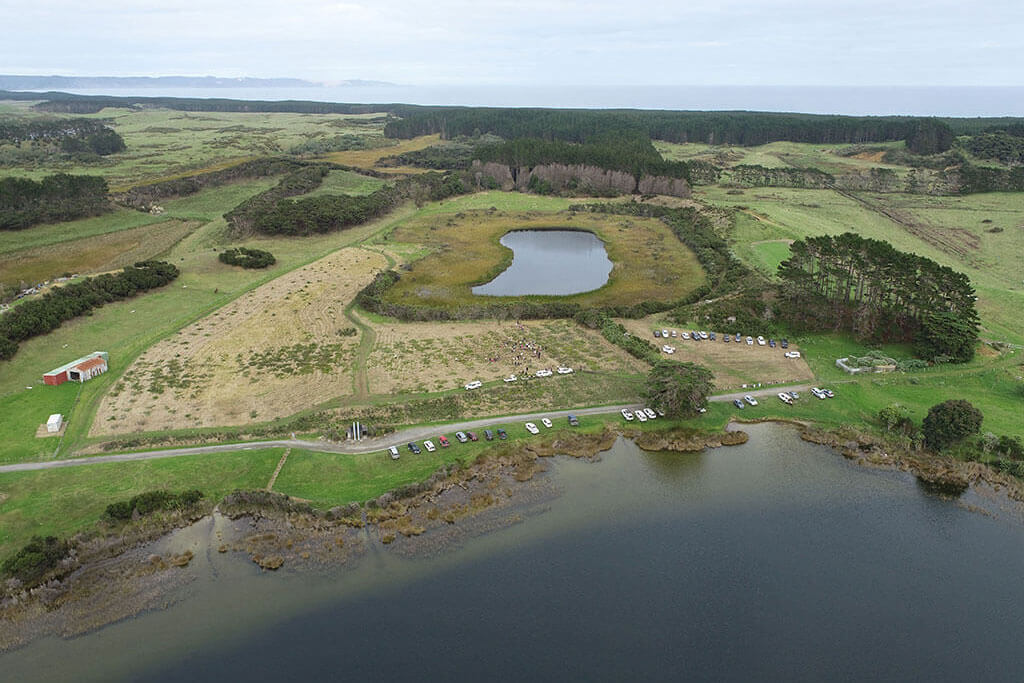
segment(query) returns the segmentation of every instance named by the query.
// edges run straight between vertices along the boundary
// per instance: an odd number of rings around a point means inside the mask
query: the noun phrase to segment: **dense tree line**
[[[514,109],[454,107],[419,107],[395,110],[399,118],[391,119],[385,129],[385,136],[402,138],[439,133],[445,138],[482,132],[494,134],[506,139],[535,138],[582,143],[601,137],[637,135],[674,142],[692,142],[749,146],[784,140],[788,141],[833,144],[912,140],[915,146],[953,140],[945,121],[907,117],[863,117],[756,112],[711,112],[616,110]]]
[[[308,193],[320,186],[330,169],[326,166],[317,165],[315,166],[303,166],[287,174],[273,187],[246,200],[224,215],[228,223],[236,233],[242,234],[254,231],[273,233],[286,232],[283,228],[279,230],[273,228],[262,218],[275,211],[278,204],[283,199]]]
[[[989,192],[1017,192],[1024,191],[1024,166],[1018,166],[1008,169],[1004,169],[968,164],[964,164],[957,171],[960,179],[959,194],[967,194]]]
[[[574,143],[561,140],[547,140],[535,137],[514,139],[502,143],[480,146],[473,152],[473,158],[485,162],[496,162],[513,168],[532,167],[553,163],[571,165],[595,166],[604,169],[621,171],[631,174],[636,178],[646,175],[690,179],[689,166],[684,162],[665,161],[654,147],[649,138],[641,135],[617,136],[597,137],[588,142]]]
[[[234,265],[249,269],[258,269],[265,268],[276,263],[276,259],[271,252],[263,250],[241,247],[230,248],[220,253],[218,258],[223,263],[230,265]]]
[[[438,170],[461,170],[469,167],[474,157],[475,145],[463,142],[450,142],[443,144],[430,146],[420,150],[414,150],[397,155],[383,158],[377,163],[381,166],[408,166]]]
[[[0,360],[10,359],[17,352],[18,342],[50,332],[60,326],[63,322],[88,313],[103,304],[132,297],[147,290],[165,285],[174,280],[180,272],[174,265],[160,261],[143,261],[123,269],[122,273],[101,275],[56,288],[38,298],[25,301],[0,317]]]
[[[86,162],[96,160],[100,157],[124,151],[126,147],[123,138],[101,121],[90,119],[46,119],[0,119],[0,147],[3,151],[2,160],[11,163],[52,158],[68,158]]]
[[[780,314],[792,324],[806,328],[848,330],[860,337],[888,341],[916,341],[918,354],[926,358],[965,362],[972,359],[978,336],[978,320],[973,289],[967,276],[918,255],[897,251],[888,242],[863,238],[852,232],[836,236],[818,236],[796,241],[791,247],[791,257],[779,266],[779,275],[783,282]]]
[[[102,214],[111,209],[107,194],[107,183],[102,177],[79,175],[55,174],[36,181],[26,178],[11,177],[0,179],[0,230],[20,230],[40,223],[66,221]]]

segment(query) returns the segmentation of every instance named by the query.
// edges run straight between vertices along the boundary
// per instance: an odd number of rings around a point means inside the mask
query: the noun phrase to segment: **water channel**
[[[792,428],[766,424],[743,427],[752,435],[748,444],[696,454],[646,453],[622,439],[596,463],[557,458],[549,475],[563,491],[543,510],[435,557],[410,559],[382,549],[325,576],[293,572],[261,573],[243,557],[202,552],[191,569],[201,574],[179,603],[70,641],[44,640],[0,657],[4,680],[143,680],[147,681],[268,680],[948,680],[1017,681],[1024,670],[1024,609],[1024,526],[1019,508],[970,491],[958,502],[924,491],[909,474],[861,468],[824,447],[802,442]]]
[[[549,295],[569,295],[598,289],[606,283],[613,266],[607,255],[603,242],[589,231],[553,230],[520,230],[509,232],[501,238],[500,243],[514,251],[512,264],[489,283],[472,288],[473,294],[494,296]]]

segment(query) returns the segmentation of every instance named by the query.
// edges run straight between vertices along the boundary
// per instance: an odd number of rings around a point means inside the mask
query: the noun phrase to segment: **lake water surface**
[[[147,681],[392,680],[942,680],[1019,681],[1024,667],[1024,581],[1024,526],[1017,511],[968,492],[966,502],[988,508],[986,515],[926,492],[908,474],[863,469],[826,448],[801,441],[790,427],[750,424],[748,444],[696,454],[649,454],[622,440],[597,463],[557,458],[551,475],[564,491],[546,510],[433,559],[407,559],[380,549],[332,575],[262,574],[244,557],[201,552],[189,570],[201,574],[183,602],[71,641],[48,640],[0,657],[3,680],[143,680]]]
[[[489,283],[472,288],[473,294],[496,296],[546,295],[569,295],[598,289],[606,283],[613,266],[607,255],[603,242],[590,232],[567,230],[516,230],[508,233],[501,238],[501,244],[513,250],[514,256],[510,266]]]

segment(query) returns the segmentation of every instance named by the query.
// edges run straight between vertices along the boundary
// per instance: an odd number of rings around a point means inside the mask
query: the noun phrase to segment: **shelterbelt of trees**
[[[55,174],[36,181],[26,178],[11,177],[0,179],[0,230],[20,230],[40,223],[64,221],[105,213],[111,209],[107,194],[108,189],[106,181],[102,177],[79,175]]]
[[[176,279],[180,271],[173,265],[160,261],[143,261],[123,269],[122,273],[101,275],[56,288],[39,298],[26,301],[0,317],[0,360],[10,359],[17,352],[18,342],[53,331],[65,321],[85,314],[103,304],[132,297],[144,291],[165,285]]]
[[[972,358],[978,338],[978,318],[975,305],[975,293],[967,276],[924,257],[898,251],[885,241],[863,238],[851,232],[835,236],[816,236],[793,242],[790,257],[779,266],[779,275],[782,281],[780,314],[797,328],[847,330],[860,337],[888,341],[914,341],[917,355],[927,360],[966,362]]]

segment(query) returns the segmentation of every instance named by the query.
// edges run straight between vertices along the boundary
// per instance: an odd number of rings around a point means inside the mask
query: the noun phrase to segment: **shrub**
[[[65,540],[52,536],[44,537],[34,536],[31,541],[15,554],[4,561],[2,568],[5,574],[19,580],[28,587],[35,585],[49,572],[57,567],[61,560],[67,556],[70,549],[69,543]]]
[[[960,441],[969,435],[979,433],[983,418],[982,413],[969,402],[964,400],[954,399],[932,406],[923,422],[922,427],[926,442],[929,448],[936,451],[942,450]]]
[[[276,263],[276,259],[270,252],[262,250],[242,247],[234,247],[226,250],[220,253],[218,258],[222,263],[239,266],[249,269],[256,269],[265,268]]]

